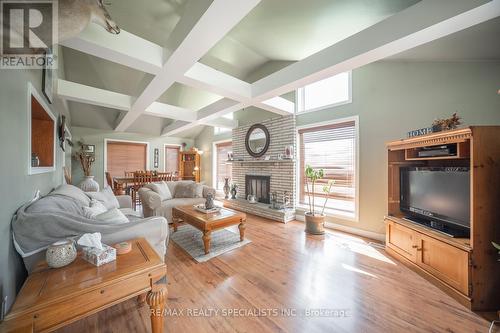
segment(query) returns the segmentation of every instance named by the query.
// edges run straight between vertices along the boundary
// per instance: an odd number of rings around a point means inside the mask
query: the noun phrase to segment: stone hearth
[[[278,154],[283,154],[286,146],[292,145],[296,153],[295,116],[286,116],[268,120],[261,123],[268,128],[270,135],[270,144],[265,156],[270,156],[270,160],[256,159],[250,156],[247,152],[245,146],[245,136],[251,124],[239,127],[233,130],[232,135],[234,161],[232,169],[232,182],[238,185],[238,189],[237,200],[226,200],[225,205],[229,207],[282,222],[286,222],[295,219],[296,159],[288,160],[277,160]],[[251,204],[246,201],[247,196],[246,179],[247,175],[270,177],[269,191],[278,193],[278,197],[282,197],[286,191],[291,195],[291,204],[289,208],[285,210],[272,209],[269,204],[261,203],[255,204]]]

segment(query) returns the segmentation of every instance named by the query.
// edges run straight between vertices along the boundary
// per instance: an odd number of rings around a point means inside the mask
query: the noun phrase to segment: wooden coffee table
[[[226,208],[221,208],[219,212],[215,213],[210,213],[208,214],[197,211],[193,206],[189,205],[190,206],[184,206],[174,207],[172,210],[174,232],[177,231],[178,223],[181,221],[191,225],[200,230],[203,234],[204,250],[207,255],[210,251],[211,231],[224,228],[234,225],[238,225],[240,236],[240,241],[244,240],[245,225],[246,219],[246,214]]]
[[[132,240],[132,251],[126,254],[117,255],[117,260],[97,267],[83,260],[79,254],[75,261],[69,265],[58,269],[51,269],[44,263],[29,275],[15,301],[11,310],[0,327],[0,332],[46,332],[54,330],[123,301],[133,297],[142,296],[141,300],[146,300],[151,309],[151,317],[152,331],[156,333],[163,332],[163,312],[167,291],[163,280],[166,275],[166,265],[146,240],[141,238]]]

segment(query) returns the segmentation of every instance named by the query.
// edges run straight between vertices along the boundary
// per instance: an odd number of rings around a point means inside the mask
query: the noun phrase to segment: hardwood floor
[[[292,222],[287,225],[248,215],[246,236],[252,243],[217,257],[205,263],[197,263],[175,244],[170,242],[167,258],[169,295],[167,305],[171,315],[165,319],[166,332],[398,332],[487,332],[489,324],[487,320],[471,312],[418,275],[390,257],[382,250],[368,245],[368,241],[355,236],[330,231],[324,236],[307,236],[303,231],[304,225],[299,222]],[[66,327],[58,332],[150,332],[148,306],[138,307],[134,300],[113,307]],[[306,316],[306,310],[323,309],[331,312],[331,316]],[[274,309],[295,309],[295,316],[275,315]],[[227,315],[231,309],[250,312],[254,316]],[[220,313],[214,316],[209,313],[218,309]],[[267,310],[272,315],[264,315]]]

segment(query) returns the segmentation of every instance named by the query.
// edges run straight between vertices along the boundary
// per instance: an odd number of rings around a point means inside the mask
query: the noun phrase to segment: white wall
[[[62,183],[63,177],[62,169],[64,154],[57,144],[56,151],[56,168],[53,172],[35,175],[28,175],[28,167],[31,162],[29,155],[28,101],[27,94],[29,81],[43,98],[41,84],[42,70],[0,69],[0,172],[2,179],[0,190],[1,205],[0,214],[0,299],[3,300],[4,296],[8,296],[7,308],[13,303],[17,291],[21,286],[24,280],[25,274],[24,266],[20,257],[15,250],[12,243],[11,222],[12,216],[21,205],[32,199],[38,189],[44,195]],[[70,121],[69,115],[58,100],[49,106],[54,115],[58,117],[62,113],[66,114],[68,125]]]
[[[355,115],[359,115],[360,141],[360,222],[352,222],[334,218],[332,222],[377,233],[385,233],[383,218],[387,211],[387,160],[385,142],[405,137],[409,130],[429,126],[434,119],[448,117],[455,112],[462,117],[465,125],[500,125],[500,95],[496,94],[500,86],[500,63],[448,63],[378,62],[353,71],[353,103],[312,113],[297,116],[297,126]]]

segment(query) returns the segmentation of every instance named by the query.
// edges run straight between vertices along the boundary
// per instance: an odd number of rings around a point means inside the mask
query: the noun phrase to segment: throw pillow
[[[201,183],[196,183],[196,192],[195,197],[198,198],[203,198],[203,193],[204,185]]]
[[[89,207],[83,207],[84,212],[85,216],[86,217],[90,219],[96,219],[96,216],[103,213],[107,211],[106,207],[99,201],[94,199],[92,199]]]
[[[115,208],[119,208],[121,206],[120,205],[110,187],[106,187],[99,192],[84,192],[92,199],[94,199],[99,201],[104,204],[104,205],[107,209],[108,210]]]
[[[96,216],[96,220],[105,222],[109,224],[119,224],[128,223],[129,221],[125,215],[119,210],[116,208],[115,208],[108,210],[108,211],[98,215]]]
[[[162,181],[163,182],[153,183],[147,184],[146,187],[150,189],[159,195],[161,199],[161,201],[168,200],[172,199],[172,195],[169,188],[166,183]]]
[[[178,183],[175,189],[175,198],[195,198],[196,196],[197,184],[193,182],[191,183]]]

